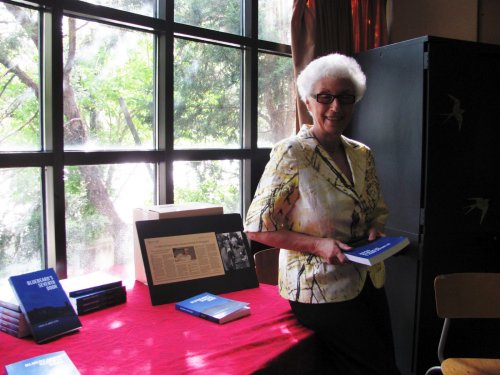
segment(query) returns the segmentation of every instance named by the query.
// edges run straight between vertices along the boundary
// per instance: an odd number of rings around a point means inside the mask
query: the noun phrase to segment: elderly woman
[[[385,270],[383,262],[370,267],[347,261],[344,252],[351,249],[349,243],[365,238],[371,240],[382,235],[388,212],[379,187],[373,156],[368,147],[343,135],[353,115],[355,103],[362,98],[366,87],[366,79],[355,59],[339,54],[331,54],[312,61],[297,77],[297,88],[313,119],[313,125],[303,125],[298,134],[280,142],[274,148],[246,217],[245,230],[250,239],[274,247],[281,247],[279,265],[279,290],[282,297],[289,300],[292,310],[300,322],[315,331],[328,350],[331,373],[342,375],[400,374],[395,362],[391,325],[384,287]]]

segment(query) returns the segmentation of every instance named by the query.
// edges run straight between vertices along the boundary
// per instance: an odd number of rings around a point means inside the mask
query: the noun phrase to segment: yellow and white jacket
[[[351,169],[354,182],[353,186],[312,134],[308,125],[304,125],[297,135],[281,141],[273,148],[270,159],[261,178],[254,198],[246,216],[245,231],[251,232],[274,231],[285,229],[314,236],[334,238],[344,242],[348,242],[362,238],[373,224],[385,224],[388,212],[380,190],[373,156],[369,148],[361,143],[342,136],[342,140]],[[319,257],[302,252],[298,249],[281,249],[280,254],[279,290],[283,298],[304,303],[321,303],[345,301],[356,297],[362,289],[368,273],[377,288],[383,287],[385,280],[385,270],[383,262],[371,267],[353,263],[338,265],[327,264]]]

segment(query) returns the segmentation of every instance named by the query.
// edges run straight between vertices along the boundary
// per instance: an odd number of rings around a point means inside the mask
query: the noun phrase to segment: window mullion
[[[64,173],[64,140],[63,133],[64,129],[63,106],[63,45],[62,24],[63,14],[61,9],[55,8],[50,12],[43,12],[42,59],[43,63],[42,70],[42,105],[44,109],[42,118],[44,151],[52,153],[52,163],[45,168],[45,188],[46,226],[47,266],[54,267],[59,277],[63,278],[67,277],[66,235],[65,228]]]

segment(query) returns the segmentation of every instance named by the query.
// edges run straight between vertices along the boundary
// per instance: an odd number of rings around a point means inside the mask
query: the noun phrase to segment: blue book
[[[344,254],[349,260],[369,266],[376,264],[384,260],[400,251],[410,244],[408,238],[401,236],[395,237],[391,237],[380,237],[372,241],[357,245],[350,245],[355,247],[351,250],[343,252]]]
[[[226,298],[206,292],[176,303],[176,309],[177,309],[198,317],[221,324],[246,316],[250,314],[250,308],[248,303]]]
[[[30,327],[32,335],[37,343],[40,343],[79,329],[82,325],[65,292],[61,286],[58,278],[53,268],[42,270],[10,277],[9,281],[16,295],[23,313]]]
[[[80,375],[80,373],[65,351],[58,351],[30,358],[11,364],[5,366],[6,372],[7,375],[57,375],[61,374],[68,375]]]

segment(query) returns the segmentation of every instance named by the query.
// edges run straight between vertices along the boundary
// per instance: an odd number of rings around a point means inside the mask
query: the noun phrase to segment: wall
[[[479,13],[479,41],[487,43],[500,44],[500,25],[499,21],[500,17],[500,1],[496,0],[480,0]]]
[[[464,40],[500,44],[500,26],[498,22],[500,15],[500,1],[496,0],[388,0],[388,16],[390,35],[390,43],[397,42],[425,35],[429,35]]]

